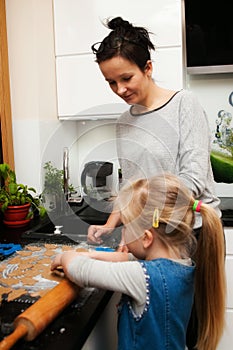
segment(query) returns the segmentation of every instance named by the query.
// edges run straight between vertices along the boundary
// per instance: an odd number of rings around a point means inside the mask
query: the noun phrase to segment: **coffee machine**
[[[106,199],[110,198],[112,194],[113,178],[113,163],[105,161],[90,161],[84,165],[84,168],[81,175],[81,183],[83,196],[92,199],[99,200]]]

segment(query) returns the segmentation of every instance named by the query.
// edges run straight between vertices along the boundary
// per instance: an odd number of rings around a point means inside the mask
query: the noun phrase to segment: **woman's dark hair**
[[[96,56],[96,61],[98,64],[104,61],[112,58],[116,56],[120,56],[129,60],[133,62],[143,71],[145,68],[147,61],[151,59],[150,50],[155,50],[155,48],[149,37],[149,32],[145,28],[141,27],[135,27],[130,23],[120,17],[116,17],[111,20],[107,20],[106,26],[112,30],[108,36],[104,38],[102,42],[92,45],[92,49]]]

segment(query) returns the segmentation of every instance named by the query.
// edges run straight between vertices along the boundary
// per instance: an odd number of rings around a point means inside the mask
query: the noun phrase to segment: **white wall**
[[[11,93],[13,133],[16,172],[18,181],[35,187],[39,193],[43,187],[43,164],[50,159],[56,167],[62,168],[62,162],[63,146],[70,148],[71,182],[75,185],[79,186],[79,157],[88,146],[91,150],[96,144],[114,137],[114,126],[105,121],[96,123],[92,121],[82,122],[62,122],[57,119],[56,77],[54,43],[53,12],[53,0],[24,0],[18,1],[6,0],[6,8],[9,62]],[[94,137],[93,131],[96,127],[98,131]],[[111,158],[115,157],[113,147]],[[101,159],[109,156],[105,153]],[[99,129],[102,124],[103,130]],[[82,140],[87,139],[88,143]]]
[[[40,188],[40,170],[41,154],[44,144],[49,137],[51,131],[55,128],[58,123],[56,116],[56,100],[55,71],[52,17],[52,1],[21,0],[23,1],[6,0],[6,8],[9,58],[12,116],[15,159],[15,165],[18,181]]]

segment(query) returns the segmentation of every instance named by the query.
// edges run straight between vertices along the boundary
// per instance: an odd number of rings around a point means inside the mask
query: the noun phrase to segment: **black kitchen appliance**
[[[224,73],[233,72],[233,34],[231,1],[215,2],[208,0],[204,1],[200,0],[183,0],[183,15],[185,44],[184,46],[186,55],[187,71],[188,74],[201,74]]]
[[[84,165],[84,168],[81,175],[81,179],[82,193],[84,197],[86,196],[92,199],[100,200],[110,198],[112,193],[113,179],[113,163],[105,161],[90,161]]]

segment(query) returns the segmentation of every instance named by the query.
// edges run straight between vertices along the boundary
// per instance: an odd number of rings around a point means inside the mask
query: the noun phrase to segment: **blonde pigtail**
[[[200,350],[215,350],[222,335],[224,327],[225,303],[226,290],[225,267],[225,245],[223,229],[221,222],[214,209],[202,203],[200,209],[203,222],[202,227],[198,241],[196,254],[195,255],[196,268],[195,287],[195,302],[198,320],[198,335],[197,348]]]

